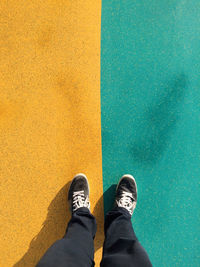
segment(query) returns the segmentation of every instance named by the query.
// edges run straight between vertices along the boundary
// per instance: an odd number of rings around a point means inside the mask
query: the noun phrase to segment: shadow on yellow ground
[[[71,215],[69,209],[67,201],[67,194],[71,181],[70,181],[61,189],[51,203],[48,208],[48,212],[46,220],[44,222],[41,230],[35,238],[31,242],[28,250],[25,254],[13,267],[35,266],[35,265],[43,255],[48,248],[58,239],[62,238],[66,230],[67,224],[70,219]],[[101,248],[103,240],[102,239],[102,233],[97,232],[95,239],[95,252]],[[99,213],[101,213],[103,199],[103,195],[96,204],[93,213],[97,217]],[[60,210],[60,212],[56,211]]]

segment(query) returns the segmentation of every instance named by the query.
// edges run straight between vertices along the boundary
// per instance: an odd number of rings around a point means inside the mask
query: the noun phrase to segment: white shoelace
[[[87,207],[88,209],[90,208],[90,204],[88,196],[87,198],[85,198],[83,189],[82,191],[77,191],[73,192],[73,211],[77,210],[79,208],[83,207]]]
[[[136,205],[136,203],[133,198],[132,193],[131,193],[124,191],[123,191],[119,200],[116,200],[116,202],[119,207],[123,207],[127,209],[132,216],[133,212],[133,211]]]

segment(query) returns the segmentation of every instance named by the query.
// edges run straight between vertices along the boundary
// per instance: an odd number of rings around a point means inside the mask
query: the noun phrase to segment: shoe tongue
[[[120,196],[124,191],[130,193],[131,193],[131,194],[130,198],[135,201],[135,198],[133,194],[127,187],[127,186],[122,184],[120,187]]]
[[[120,192],[124,191],[130,193],[132,192],[127,188],[127,186],[126,185],[121,184],[120,187]]]

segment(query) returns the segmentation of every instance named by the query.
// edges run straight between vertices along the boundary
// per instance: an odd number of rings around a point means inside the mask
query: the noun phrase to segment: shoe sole
[[[118,187],[122,179],[126,177],[131,178],[134,182],[136,186],[136,194],[138,194],[137,187],[137,185],[135,179],[132,175],[128,174],[126,174],[122,176],[119,181],[117,186],[116,191],[117,193]]]
[[[73,179],[75,179],[77,177],[81,176],[85,178],[87,182],[88,188],[88,195],[90,193],[90,189],[88,179],[86,175],[82,173],[79,173],[75,175]]]

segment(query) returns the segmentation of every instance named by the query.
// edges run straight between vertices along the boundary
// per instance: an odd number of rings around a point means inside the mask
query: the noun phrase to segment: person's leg
[[[93,241],[96,231],[96,221],[94,217],[87,208],[83,207],[78,209],[77,211],[73,213],[71,220],[69,221],[65,236],[60,240],[56,241],[47,251],[37,265],[37,267],[89,267],[94,266],[94,248]]]
[[[146,252],[139,242],[134,232],[131,221],[131,217],[136,206],[137,200],[137,186],[134,177],[131,175],[124,175],[120,180],[117,187],[116,191],[115,206],[111,211],[107,213],[105,221],[105,240],[103,250],[103,255],[101,263],[101,267],[148,267],[152,266],[152,265]]]
[[[95,236],[96,230],[96,221],[94,216],[90,213],[89,192],[89,187],[88,182],[86,176],[82,174],[76,175],[71,184],[69,191],[68,198],[72,215],[71,219],[68,224],[66,232],[64,236],[61,240],[56,241],[47,251],[44,255],[39,262],[36,267],[90,267],[94,266],[94,244],[93,240]]]
[[[146,251],[141,245],[138,240],[133,229],[131,221],[131,216],[125,208],[121,207],[115,207],[113,210],[107,213],[105,221],[105,238],[103,251],[103,255],[100,267],[148,267],[152,266]]]

